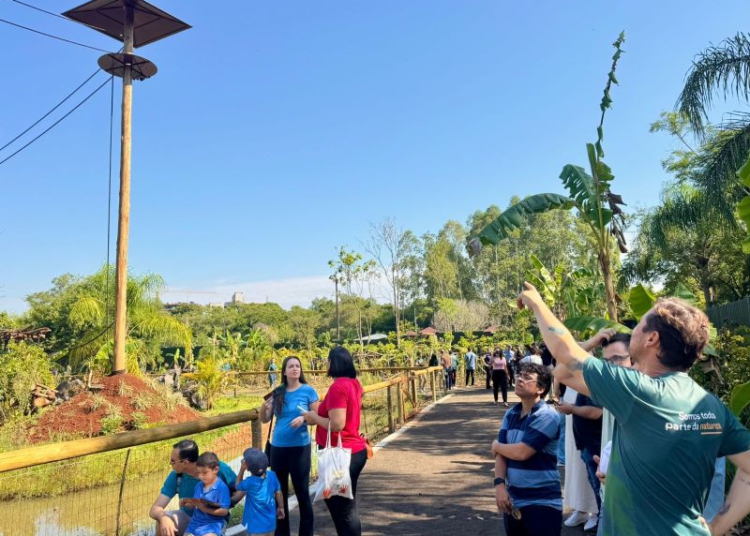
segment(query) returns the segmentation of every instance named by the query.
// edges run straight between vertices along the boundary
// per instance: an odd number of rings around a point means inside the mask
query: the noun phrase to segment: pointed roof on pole
[[[427,327],[420,331],[421,336],[422,335],[433,335],[437,334],[437,330],[435,328],[431,327]]]
[[[134,11],[134,47],[143,46],[192,27],[191,26],[143,0],[93,0],[63,13],[62,15],[92,28],[122,43],[125,20],[125,11],[123,7],[127,4],[133,5]]]

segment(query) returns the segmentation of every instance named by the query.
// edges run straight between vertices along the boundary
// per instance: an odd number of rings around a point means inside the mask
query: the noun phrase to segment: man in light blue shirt
[[[476,366],[477,356],[470,348],[465,355],[466,384],[467,388],[469,385],[474,386],[475,380],[475,372]]]

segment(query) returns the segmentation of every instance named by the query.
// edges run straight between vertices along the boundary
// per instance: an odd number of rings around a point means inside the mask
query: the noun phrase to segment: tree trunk
[[[618,323],[618,316],[616,298],[609,250],[601,251],[598,258],[605,286],[605,296],[608,315],[610,320]]]
[[[701,284],[702,291],[704,295],[705,302],[707,308],[713,303],[713,296],[712,289],[710,284],[702,281]]]
[[[398,287],[397,288],[398,282],[396,276],[395,270],[392,270],[393,283],[393,299],[394,315],[396,323],[396,345],[398,349],[400,346],[400,315],[399,310]]]

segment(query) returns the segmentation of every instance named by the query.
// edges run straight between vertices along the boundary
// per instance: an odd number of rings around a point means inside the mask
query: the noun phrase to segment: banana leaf
[[[733,414],[738,418],[746,407],[750,404],[750,382],[749,382],[735,386],[731,393],[729,407]]]
[[[575,206],[574,201],[566,196],[553,193],[544,193],[528,197],[517,203],[501,214],[492,222],[480,232],[478,237],[482,244],[497,244],[503,239],[508,237],[509,233],[523,225],[524,219],[527,215],[542,213],[558,209],[569,210]]]
[[[645,288],[642,284],[638,284],[630,290],[629,301],[631,309],[636,320],[640,321],[641,317],[647,313],[653,306],[656,301],[656,299],[650,291]]]

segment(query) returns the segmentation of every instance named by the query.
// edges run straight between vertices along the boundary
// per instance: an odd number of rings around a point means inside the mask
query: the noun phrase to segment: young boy
[[[268,459],[264,452],[256,448],[249,448],[243,454],[243,459],[237,479],[237,489],[246,493],[243,523],[247,531],[248,536],[273,536],[276,528],[276,519],[284,519],[283,497],[278,479],[273,470],[267,470],[268,464]],[[244,474],[246,470],[252,475],[243,480]]]
[[[226,522],[226,517],[229,513],[230,501],[230,492],[228,486],[218,477],[219,467],[219,460],[216,454],[207,452],[198,457],[196,462],[198,482],[195,487],[193,498],[180,500],[180,505],[193,507],[194,511],[184,536],[222,536]]]

